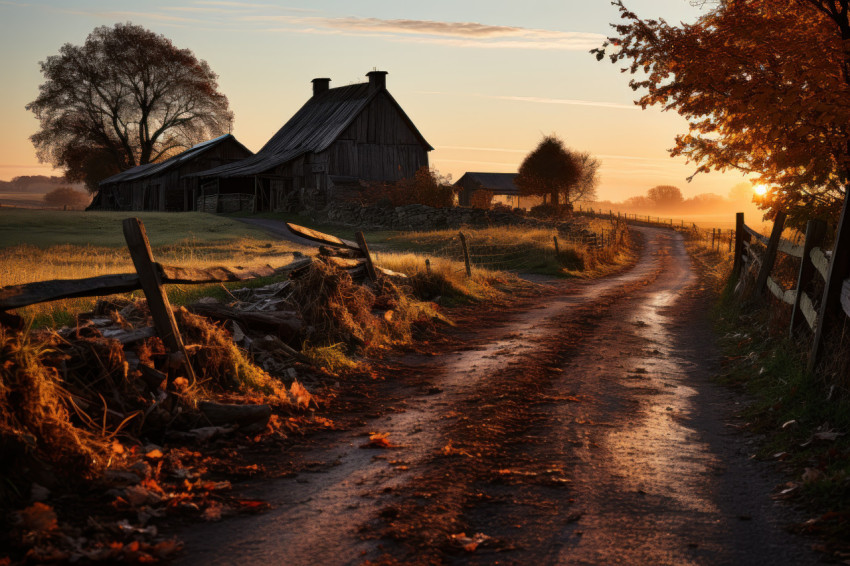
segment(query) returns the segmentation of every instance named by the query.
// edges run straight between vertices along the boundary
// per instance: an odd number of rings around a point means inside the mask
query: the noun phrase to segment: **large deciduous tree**
[[[697,171],[736,169],[753,174],[772,189],[761,202],[770,216],[783,209],[798,226],[810,217],[836,218],[850,175],[850,39],[849,0],[722,0],[713,4],[695,23],[672,25],[663,20],[642,19],[616,0],[623,23],[614,26],[618,34],[594,52],[600,60],[608,54],[612,62],[629,62],[623,70],[632,74],[631,87],[643,93],[637,102],[644,108],[654,105],[677,112],[688,120],[689,132],[677,136],[671,155],[683,155],[696,164]]]
[[[166,37],[129,23],[120,24],[95,28],[82,46],[66,44],[40,64],[45,83],[41,84],[38,97],[26,107],[40,120],[40,130],[31,137],[41,160],[65,169],[69,180],[85,181],[90,190],[96,189],[97,182],[110,175],[138,165],[159,161],[202,141],[229,131],[233,117],[226,97],[218,91],[217,76],[205,61],[197,59],[189,49],[177,49]]]
[[[549,195],[551,204],[555,205],[571,203],[579,199],[590,200],[594,197],[597,183],[597,174],[599,162],[588,153],[580,153],[567,148],[561,140],[554,136],[545,136],[534,150],[527,155],[521,164],[515,182],[523,195]]]

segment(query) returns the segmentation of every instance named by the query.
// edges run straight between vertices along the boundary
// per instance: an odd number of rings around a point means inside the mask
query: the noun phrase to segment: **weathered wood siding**
[[[412,178],[419,168],[428,166],[428,155],[409,123],[384,94],[374,98],[335,142],[325,151],[317,155],[318,159],[327,159],[329,175],[349,176],[371,181],[395,181],[405,178]]]
[[[170,168],[157,175],[112,184],[100,189],[111,191],[118,197],[123,209],[128,210],[180,211],[191,210],[197,196],[197,182],[186,182],[183,178],[186,174],[207,170],[226,163],[231,163],[248,157],[252,154],[246,150],[235,139],[229,138],[211,147],[193,159],[189,160],[177,167]]]

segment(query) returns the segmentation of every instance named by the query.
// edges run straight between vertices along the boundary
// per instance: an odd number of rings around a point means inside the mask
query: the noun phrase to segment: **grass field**
[[[312,255],[317,249],[279,240],[260,229],[230,217],[200,213],[102,212],[72,212],[0,208],[0,287],[56,279],[77,279],[101,275],[133,272],[133,266],[125,247],[122,229],[122,220],[133,215],[143,220],[157,262],[184,267],[284,265],[293,259],[293,251]],[[366,233],[378,265],[413,276],[412,284],[428,296],[441,295],[450,302],[496,298],[505,290],[526,285],[512,271],[562,276],[595,276],[626,260],[614,249],[592,250],[580,243],[561,240],[559,254],[555,253],[553,237],[557,232],[548,229],[492,228],[464,231],[468,235],[473,266],[472,278],[466,276],[457,230],[407,233],[384,231]],[[18,311],[39,326],[68,324],[77,313],[91,309],[96,299],[80,298],[35,305]],[[188,303],[206,294],[227,296],[222,286],[186,286],[172,285],[167,288],[170,300],[177,305]],[[273,214],[267,217],[298,223],[346,238],[353,238],[355,228],[318,225],[301,216]],[[607,221],[593,220],[587,226],[598,231],[611,228]],[[425,258],[430,258],[430,272],[426,267]]]
[[[294,251],[309,253],[311,249],[271,237],[263,231],[236,220],[203,213],[73,212],[12,209],[0,209],[0,287],[54,279],[76,279],[101,275],[133,272],[133,266],[125,246],[122,228],[122,220],[130,215],[142,218],[153,249],[154,258],[161,263],[190,267],[206,267],[216,265],[252,267],[261,265],[282,266],[292,261]],[[31,319],[38,325],[66,324],[76,313],[90,309],[96,299],[78,298],[37,305],[20,310],[19,314]],[[182,304],[210,291],[210,286],[168,286],[169,297],[176,304]]]

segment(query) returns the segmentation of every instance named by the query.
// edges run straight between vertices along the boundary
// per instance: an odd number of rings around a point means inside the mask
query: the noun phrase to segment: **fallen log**
[[[293,344],[299,343],[299,339],[303,324],[294,311],[244,311],[219,303],[202,303],[198,302],[187,307],[190,312],[209,318],[220,321],[232,320],[237,322],[244,329],[254,329],[266,332],[273,332],[284,341]]]
[[[207,401],[199,402],[199,409],[212,425],[218,426],[232,424],[239,425],[240,429],[250,428],[252,430],[262,430],[271,417],[271,407],[265,404],[257,405],[247,405],[225,404]]]

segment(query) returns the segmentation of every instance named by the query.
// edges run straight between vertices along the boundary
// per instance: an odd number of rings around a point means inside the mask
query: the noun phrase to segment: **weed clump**
[[[53,346],[53,340],[40,340],[29,333],[14,332],[0,326],[0,419],[0,477],[7,479],[0,491],[0,503],[21,495],[14,486],[51,475],[48,469],[52,467],[79,470],[85,477],[104,462],[105,444],[92,433],[75,426],[71,418],[72,396],[63,386],[57,364],[63,358]]]

